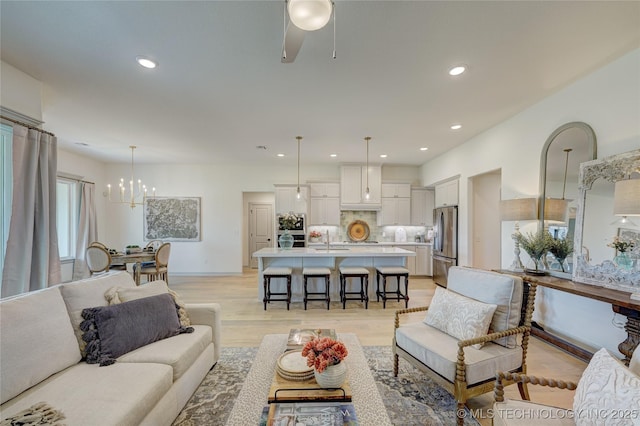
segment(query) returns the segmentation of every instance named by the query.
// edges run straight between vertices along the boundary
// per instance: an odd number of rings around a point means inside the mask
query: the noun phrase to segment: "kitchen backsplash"
[[[367,223],[370,231],[369,240],[380,241],[395,241],[395,237],[396,229],[401,226],[384,226],[378,227],[377,222],[377,213],[374,211],[342,211],[341,216],[340,227],[332,226],[313,226],[309,227],[308,232],[315,230],[321,232],[323,236],[329,231],[330,239],[333,242],[348,241],[347,231],[349,224],[356,220],[360,220]],[[424,234],[426,237],[427,231],[432,227],[416,226],[402,226],[406,232],[407,238],[407,242],[415,242],[415,234]]]

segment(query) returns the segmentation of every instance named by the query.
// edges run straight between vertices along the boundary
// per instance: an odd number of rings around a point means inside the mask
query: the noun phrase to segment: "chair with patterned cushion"
[[[607,417],[612,424],[640,424],[640,351],[635,349],[628,367],[604,348],[595,353],[577,383],[514,373],[497,372],[494,393],[493,426],[575,425],[577,417],[588,424],[607,424]],[[527,401],[504,399],[504,380],[509,380],[560,389],[576,390],[571,410]],[[621,422],[615,422],[617,416]]]
[[[107,250],[99,246],[91,246],[86,249],[85,259],[87,263],[88,268],[92,276],[98,274],[104,273],[109,271],[111,263],[111,256]]]
[[[400,357],[426,373],[455,396],[458,406],[458,424],[462,425],[464,421],[464,409],[467,399],[492,391],[496,372],[500,371],[526,373],[526,360],[536,288],[535,283],[530,283],[527,293],[520,277],[477,269],[453,266],[449,271],[447,290],[438,286],[429,306],[397,310],[395,317],[395,329],[392,347],[394,355],[394,375],[397,377]],[[405,315],[422,311],[428,312],[422,322],[400,321]],[[522,382],[518,386],[523,399],[529,399],[526,383]],[[511,379],[505,379],[504,384],[516,383]],[[522,306],[526,306],[523,319]]]
[[[168,265],[171,248],[171,243],[163,243],[155,253],[154,265],[150,266],[146,266],[142,265],[140,269],[140,275],[147,275],[147,281],[162,279],[168,284]],[[134,275],[137,269],[137,265],[134,265]]]

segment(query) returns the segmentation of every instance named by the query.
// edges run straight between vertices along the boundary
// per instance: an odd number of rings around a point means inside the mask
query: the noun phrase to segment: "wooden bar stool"
[[[287,310],[289,310],[291,301],[291,287],[292,269],[288,267],[268,267],[263,271],[264,291],[263,304],[264,302],[264,310],[266,310],[267,304],[273,301],[287,301]],[[271,292],[271,278],[285,278],[287,282],[287,288],[286,292]],[[286,298],[274,298],[271,296],[286,296]]]
[[[368,287],[369,269],[362,267],[340,267],[340,295],[344,310],[345,309],[347,300],[358,300],[364,302],[365,306],[365,309],[368,309]],[[360,278],[360,291],[354,291],[350,292],[346,291],[346,283],[349,278]],[[359,297],[348,297],[348,295],[356,295]]]
[[[376,297],[378,302],[381,297],[383,301],[383,309],[386,308],[386,303],[387,299],[391,299],[399,301],[404,299],[405,303],[405,308],[407,308],[409,299],[408,292],[409,278],[409,270],[403,267],[391,266],[381,266],[376,268],[376,280],[377,286]],[[386,281],[387,277],[396,277],[397,289],[394,291],[387,291],[386,286]],[[405,293],[401,293],[401,285],[400,278],[404,277],[405,287]],[[380,289],[380,277],[382,277],[383,284],[382,291]]]
[[[331,269],[324,267],[308,267],[303,269],[304,293],[304,309],[307,310],[307,302],[314,300],[326,301],[328,311],[330,307],[330,296],[329,294]],[[325,282],[325,292],[308,292],[308,278],[324,278]],[[315,296],[324,296],[317,298],[309,298],[310,295]]]

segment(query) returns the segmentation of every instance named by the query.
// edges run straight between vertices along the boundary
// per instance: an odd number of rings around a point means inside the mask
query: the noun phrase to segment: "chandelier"
[[[135,180],[134,177],[134,151],[137,146],[128,146],[131,150],[131,175],[128,186],[128,194],[124,178],[121,178],[118,187],[118,191],[119,195],[117,200],[112,200],[111,196],[112,194],[112,184],[107,184],[108,200],[115,203],[128,204],[133,209],[137,205],[142,205],[146,202],[148,190],[147,186],[142,184],[142,180],[138,179],[135,188],[134,185]],[[151,191],[151,196],[155,198],[156,189],[154,186]]]

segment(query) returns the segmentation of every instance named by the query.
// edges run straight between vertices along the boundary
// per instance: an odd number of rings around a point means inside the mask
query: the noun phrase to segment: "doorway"
[[[501,169],[489,172],[469,178],[471,193],[471,217],[472,253],[472,267],[490,270],[501,268],[501,222],[499,212],[501,193]]]
[[[243,224],[243,267],[257,268],[257,259],[253,259],[252,254],[256,251],[264,247],[274,247],[275,223],[274,211],[275,197],[274,192],[243,192]]]

